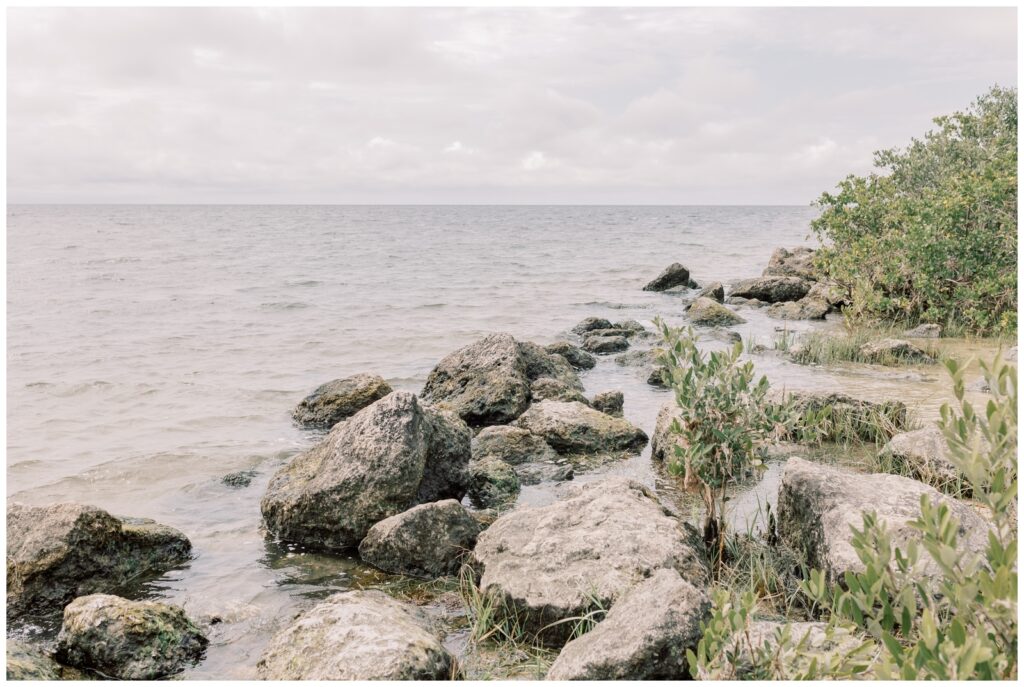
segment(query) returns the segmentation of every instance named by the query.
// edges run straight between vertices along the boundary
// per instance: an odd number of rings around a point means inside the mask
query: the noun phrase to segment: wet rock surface
[[[549,353],[562,356],[572,367],[578,370],[592,369],[596,363],[596,358],[580,348],[566,341],[559,341],[545,347],[545,350]]]
[[[261,678],[269,680],[443,680],[452,678],[454,659],[442,645],[431,619],[420,609],[393,599],[381,591],[346,591],[333,596],[299,616],[292,624],[274,637],[260,658],[257,669]]]
[[[754,299],[768,303],[774,303],[800,300],[808,294],[812,283],[805,279],[793,276],[768,276],[766,277],[754,278],[741,281],[733,285],[730,296]]]
[[[687,311],[690,320],[693,324],[705,326],[730,326],[746,322],[746,320],[727,307],[709,298],[703,297],[697,299],[691,303]]]
[[[716,281],[706,286],[697,294],[697,298],[708,298],[722,304],[725,299],[725,292],[724,287],[721,282]]]
[[[608,335],[595,334],[586,336],[582,347],[587,351],[592,353],[603,354],[618,352],[626,350],[629,346],[629,341],[625,336],[612,334]]]
[[[541,437],[556,451],[563,454],[638,451],[647,444],[647,436],[642,430],[623,419],[611,416],[577,402],[544,401],[534,405],[513,424]]]
[[[481,459],[471,462],[468,469],[468,496],[475,507],[483,509],[503,509],[513,505],[520,492],[521,484],[517,473],[514,467],[494,456],[486,456]]]
[[[608,320],[604,318],[592,317],[588,317],[573,327],[572,332],[580,336],[584,336],[589,332],[596,330],[607,329],[613,328],[613,324]]]
[[[8,680],[59,680],[62,676],[62,667],[49,655],[25,642],[7,637],[6,644],[6,676]]]
[[[458,573],[463,557],[474,547],[480,526],[457,501],[450,499],[417,506],[375,524],[359,546],[360,558],[382,571],[424,578],[434,578]]]
[[[607,391],[595,395],[590,404],[593,408],[611,416],[618,417],[623,417],[624,401],[624,394],[620,391]]]
[[[368,374],[358,374],[353,376],[328,382],[322,385],[301,401],[293,413],[293,417],[298,424],[306,427],[328,429],[393,391],[384,379],[376,375]]]
[[[643,287],[643,291],[663,291],[680,286],[688,286],[690,282],[690,271],[680,263],[673,263],[662,271],[659,275]]]

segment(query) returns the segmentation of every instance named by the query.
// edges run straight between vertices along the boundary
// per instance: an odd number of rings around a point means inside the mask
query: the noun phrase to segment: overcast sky
[[[531,203],[808,203],[846,174],[869,170],[872,150],[901,144],[928,129],[931,117],[962,108],[993,84],[1016,86],[1016,11],[1012,9],[520,9],[516,10],[350,9],[134,9],[8,10],[8,200],[12,202]]]

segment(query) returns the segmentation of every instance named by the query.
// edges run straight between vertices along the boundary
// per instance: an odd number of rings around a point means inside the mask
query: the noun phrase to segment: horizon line
[[[246,202],[8,202],[6,207],[25,206],[62,206],[66,207],[79,206],[95,207],[106,206],[196,206],[223,207],[233,206],[282,207],[307,207],[311,206],[326,207],[809,207],[813,207],[813,203],[802,204],[794,203],[414,203],[410,202],[374,203],[355,203],[301,202],[288,203]]]

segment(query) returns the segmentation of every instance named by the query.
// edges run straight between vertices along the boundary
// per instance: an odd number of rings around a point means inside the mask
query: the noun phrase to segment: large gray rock
[[[889,364],[894,362],[919,363],[927,364],[936,362],[935,358],[918,347],[906,340],[887,338],[866,343],[859,349],[859,355],[867,361],[885,364]]]
[[[754,278],[741,281],[733,285],[730,296],[757,300],[770,303],[799,300],[807,295],[811,287],[811,282],[803,278],[791,276],[768,276],[766,277]]]
[[[565,454],[618,452],[623,451],[639,451],[647,442],[647,435],[641,430],[622,418],[616,418],[577,402],[544,401],[534,405],[515,421],[514,425],[541,437],[558,452]]]
[[[766,311],[769,316],[779,319],[790,320],[824,319],[826,315],[832,308],[826,301],[808,296],[797,301],[791,301],[772,304]]]
[[[882,449],[882,454],[887,454],[905,465],[914,477],[926,483],[941,489],[959,481],[961,474],[952,461],[949,446],[943,433],[936,425],[895,435]]]
[[[473,555],[480,574],[480,590],[494,599],[499,614],[515,614],[526,631],[537,635],[547,645],[560,646],[571,636],[574,622],[557,622],[583,616],[599,607],[607,608],[627,591],[662,568],[671,568],[697,587],[703,587],[708,572],[698,550],[688,542],[690,535],[680,521],[669,515],[646,488],[627,478],[612,477],[567,489],[560,500],[544,507],[520,508],[500,517],[479,536]]]
[[[807,299],[823,301],[829,306],[830,310],[837,310],[849,304],[849,296],[847,290],[843,287],[836,283],[831,281],[818,281],[813,284],[805,297]]]
[[[149,601],[132,601],[113,595],[95,594],[76,599],[64,609],[63,623],[58,638],[57,657],[70,666],[95,671],[105,676],[128,680],[154,680],[174,675],[200,659],[208,643],[206,636],[180,607]]]
[[[613,334],[605,335],[596,334],[594,335],[589,335],[584,339],[583,348],[587,351],[594,353],[603,354],[624,351],[629,347],[629,341],[625,336]]]
[[[643,291],[664,291],[679,286],[688,286],[690,282],[690,274],[688,269],[679,263],[673,263],[662,271],[658,276],[643,287]]]
[[[474,460],[479,460],[487,456],[494,456],[512,465],[553,460],[557,458],[557,454],[543,438],[519,427],[499,425],[482,429],[472,440],[472,455]]]
[[[536,344],[517,341],[509,334],[492,334],[447,356],[438,363],[428,376],[423,392],[423,400],[431,404],[451,409],[472,427],[507,423],[523,412],[531,402],[531,383],[543,377],[551,377],[579,390],[583,388],[575,372],[564,357],[548,352]]]
[[[724,303],[725,295],[724,287],[721,282],[715,281],[703,288],[697,295],[698,298],[705,297],[720,303]]]
[[[429,579],[457,573],[463,558],[475,545],[480,526],[456,500],[450,499],[416,506],[397,515],[384,519],[373,526],[359,546],[360,557],[366,562],[383,571]]]
[[[695,649],[702,636],[701,623],[709,614],[711,603],[705,592],[686,581],[672,568],[663,568],[625,593],[615,602],[607,616],[592,630],[566,644],[547,673],[545,680],[631,680],[682,679],[688,677],[687,649]]]
[[[102,509],[82,504],[65,503],[39,507],[10,503],[7,510],[7,614],[9,619],[24,613],[56,613],[74,597],[101,591],[111,591],[131,580],[162,573],[191,559],[191,544],[186,536],[177,530],[143,519],[116,518]]]
[[[339,422],[353,415],[360,410],[392,392],[391,388],[384,379],[376,375],[366,374],[358,374],[347,378],[335,380],[322,385],[301,401],[293,413],[293,418],[300,424],[307,427],[329,429]]]
[[[8,637],[6,641],[6,676],[8,681],[17,680],[47,680],[51,681],[60,680],[62,676],[62,668],[54,659],[40,650],[22,641]]]
[[[706,326],[729,326],[743,323],[747,321],[730,309],[716,301],[706,297],[701,297],[692,302],[688,309],[689,320],[694,324]]]
[[[273,476],[260,505],[267,527],[282,539],[318,548],[341,549],[356,547],[375,523],[419,504],[450,498],[461,499],[465,493],[465,470],[471,456],[469,428],[453,414],[423,406],[412,393],[394,392],[334,428],[317,446],[293,459]]]
[[[559,341],[545,346],[545,350],[549,353],[562,356],[574,368],[579,370],[592,369],[596,364],[596,358],[580,348],[566,341]]]
[[[852,527],[863,528],[862,514],[871,510],[877,513],[879,522],[887,526],[894,545],[906,550],[907,542],[920,539],[919,535],[908,523],[919,515],[921,497],[925,496],[933,503],[946,503],[959,523],[959,548],[966,551],[984,551],[989,529],[985,520],[966,503],[955,500],[916,480],[890,474],[861,474],[793,457],[784,466],[780,484],[776,514],[778,533],[781,539],[803,554],[809,566],[823,570],[830,582],[839,583],[847,571],[860,572],[865,569],[852,545]],[[929,562],[921,572],[926,575],[935,574],[936,568]]]
[[[455,660],[443,646],[429,617],[418,608],[398,601],[377,590],[343,592],[333,596],[304,613],[292,624],[273,638],[256,665],[261,678],[270,680],[451,680]]]
[[[520,492],[521,484],[517,473],[514,467],[494,456],[486,456],[481,459],[471,462],[468,471],[468,495],[474,506],[483,509],[504,509],[514,504]]]
[[[781,247],[774,250],[770,258],[768,266],[763,272],[763,276],[787,276],[798,277],[810,280],[818,279],[818,272],[814,265],[815,250],[807,247],[798,247],[791,250]]]

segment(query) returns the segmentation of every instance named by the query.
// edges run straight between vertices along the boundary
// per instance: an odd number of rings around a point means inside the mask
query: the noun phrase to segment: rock
[[[236,488],[244,488],[250,486],[253,479],[257,474],[255,470],[251,469],[230,473],[221,478],[221,481],[224,485]]]
[[[480,460],[487,456],[493,456],[511,465],[555,460],[558,454],[540,437],[522,428],[504,425],[485,428],[472,440],[472,460]]]
[[[624,419],[616,418],[577,402],[544,401],[534,405],[513,424],[540,436],[556,451],[563,454],[586,453],[602,453],[624,451],[639,451],[647,444],[647,434]]]
[[[761,308],[770,304],[760,300],[733,296],[725,298],[725,304],[732,305],[742,305],[753,308]]]
[[[562,356],[573,368],[581,370],[586,369],[592,369],[596,363],[596,358],[580,348],[566,341],[559,341],[545,347],[545,350],[549,353]]]
[[[688,269],[679,263],[673,263],[659,274],[656,278],[643,287],[643,291],[663,291],[678,286],[688,286],[690,274]]]
[[[284,540],[326,549],[343,549],[356,547],[375,523],[419,504],[450,498],[461,499],[465,492],[465,470],[470,458],[470,429],[453,414],[423,406],[412,393],[394,392],[334,428],[319,444],[294,459],[274,475],[260,504],[267,527]]]
[[[416,506],[400,514],[384,519],[373,526],[358,547],[361,559],[382,571],[430,579],[458,573],[464,555],[471,551],[481,527],[456,500],[449,499]]]
[[[908,416],[906,405],[899,401],[874,402],[839,393],[830,394],[797,390],[780,392],[773,389],[769,393],[769,399],[774,402],[780,402],[786,399],[790,400],[798,412],[805,415],[809,410],[817,413],[826,407],[830,409],[830,421],[834,432],[823,438],[835,440],[845,438],[834,435],[835,431],[851,432],[864,441],[888,440],[892,435],[907,428]]]
[[[648,377],[647,382],[649,385],[661,388],[669,388],[671,385],[669,381],[669,369],[665,366],[658,366],[651,371]]]
[[[942,327],[937,324],[921,324],[914,328],[904,332],[904,336],[911,338],[929,338],[929,339],[941,337],[942,331]]]
[[[712,327],[702,332],[706,337],[732,344],[742,342],[742,337],[738,332],[718,327]]]
[[[131,580],[150,575],[158,575],[191,559],[191,543],[181,532],[145,519],[118,518],[97,507],[72,503],[35,507],[10,502],[7,511],[7,614],[9,619],[24,613],[36,614],[57,612],[74,597],[101,591],[111,591]]]
[[[559,482],[574,479],[574,468],[568,462],[548,461],[529,463],[513,466],[522,486],[527,486],[539,484],[543,482]]]
[[[577,401],[585,404],[589,404],[589,400],[577,389],[559,380],[548,377],[544,377],[532,382],[530,389],[532,402],[536,403],[547,399],[563,401]]]
[[[691,303],[688,309],[689,318],[693,324],[709,326],[729,326],[746,322],[747,321],[725,306],[709,298],[703,297],[697,299]]]
[[[377,590],[362,590],[336,594],[299,616],[296,621],[273,638],[257,663],[257,672],[263,680],[446,680],[452,678],[454,659],[443,646],[428,616],[420,609],[398,601]]]
[[[611,477],[566,489],[561,500],[543,507],[519,508],[498,518],[478,539],[473,556],[480,573],[480,590],[498,601],[496,608],[516,616],[524,629],[549,646],[560,646],[572,635],[573,623],[557,621],[582,617],[599,606],[606,609],[631,588],[663,568],[673,568],[689,583],[702,588],[707,576],[706,568],[683,525],[663,508],[644,486],[622,477]]]
[[[635,320],[629,320],[613,324],[611,328],[633,332],[634,335],[646,332],[646,328],[639,322]]]
[[[569,363],[562,356],[549,353],[535,344],[517,341],[508,334],[492,334],[445,357],[429,374],[423,393],[423,400],[429,404],[451,409],[472,426],[506,424],[524,411],[531,402],[530,384],[543,377],[551,377],[582,390],[582,385]]]
[[[595,317],[588,317],[583,320],[574,327],[571,331],[582,336],[593,330],[613,328],[613,324],[607,319]]]
[[[382,377],[369,374],[358,374],[347,378],[334,380],[322,385],[301,401],[293,413],[293,417],[297,423],[305,427],[329,429],[339,422],[353,415],[360,410],[392,392],[392,389]]]
[[[95,671],[105,676],[128,680],[155,680],[173,675],[201,659],[208,642],[206,636],[188,617],[180,607],[149,601],[131,601],[114,595],[95,594],[77,598],[64,609],[63,623],[58,638],[57,657],[63,662],[71,666]]]
[[[826,315],[831,309],[828,303],[822,300],[806,297],[800,300],[776,303],[767,308],[767,314],[772,317],[785,320],[824,319]]]
[[[498,509],[505,508],[514,504],[519,494],[521,485],[516,472],[509,464],[493,456],[485,456],[483,459],[471,462],[468,472],[468,494],[474,506],[483,509],[491,508]]]
[[[610,336],[588,336],[584,341],[583,348],[588,351],[594,353],[608,353],[617,352],[625,350],[630,346],[627,337],[616,335]]]
[[[799,300],[807,295],[811,287],[811,282],[799,277],[787,276],[770,276],[744,280],[733,285],[730,295],[734,297],[741,297],[773,303]]]
[[[662,405],[656,418],[655,428],[651,438],[652,451],[651,456],[653,460],[669,461],[675,458],[675,446],[680,442],[681,437],[671,431],[672,421],[682,419],[681,410],[673,398]]]
[[[686,650],[695,649],[702,636],[701,623],[709,614],[712,605],[705,592],[683,579],[674,568],[661,568],[621,596],[594,629],[566,644],[547,673],[546,680],[632,680],[683,679],[689,677]]]
[[[863,642],[843,628],[835,628],[830,639],[827,632],[828,624],[823,622],[784,622],[754,620],[749,622],[744,632],[736,635],[732,644],[728,649],[736,659],[735,676],[741,679],[754,676],[753,651],[777,647],[780,633],[788,628],[789,636],[794,644],[803,642],[801,653],[789,657],[795,662],[786,666],[792,674],[806,673],[812,660],[816,660],[819,667],[827,665],[833,654],[848,654]]]
[[[884,364],[888,364],[897,361],[909,363],[932,363],[936,362],[934,357],[907,341],[898,339],[883,339],[866,343],[859,349],[860,356],[869,361]]]
[[[61,679],[61,666],[54,659],[37,649],[22,641],[8,637],[6,641],[6,656],[7,660],[6,675],[8,681],[17,680],[48,680],[52,681]]]
[[[724,303],[725,295],[724,287],[721,282],[716,281],[703,288],[697,295],[697,298],[708,298],[719,303]]]
[[[798,247],[791,250],[781,247],[774,250],[770,258],[768,266],[763,272],[763,276],[783,276],[798,277],[810,280],[817,280],[818,272],[814,265],[815,250],[807,247]]]
[[[961,474],[952,461],[951,454],[943,432],[935,425],[921,429],[895,435],[883,448],[881,452],[893,457],[904,464],[909,469],[912,476],[930,485],[940,489],[948,485],[954,484],[960,480]]]
[[[595,409],[612,416],[619,417],[623,417],[624,397],[622,391],[607,391],[595,395],[590,405]]]
[[[599,337],[608,337],[617,336],[624,337],[628,339],[643,334],[644,332],[633,329],[627,329],[615,327],[603,329],[596,329],[589,332],[588,331],[584,338]]]
[[[793,457],[785,464],[781,479],[776,513],[778,533],[781,539],[803,554],[809,567],[822,569],[831,583],[840,582],[847,571],[861,572],[864,568],[851,543],[852,528],[862,529],[862,514],[867,511],[877,512],[879,522],[886,525],[895,545],[905,550],[909,540],[920,540],[919,535],[908,523],[919,515],[921,497],[926,495],[933,504],[945,503],[960,523],[958,547],[966,551],[984,551],[989,529],[984,519],[966,503],[949,498],[928,485],[909,478],[886,474],[861,474]],[[929,561],[922,572],[927,576],[936,573],[935,564]]]
[[[629,367],[642,367],[655,364],[657,357],[656,351],[649,349],[638,350],[630,351],[617,356],[613,360],[619,365]]]
[[[839,308],[849,304],[849,297],[845,289],[835,282],[827,281],[817,281],[812,285],[805,298],[822,301],[826,303],[831,310],[838,310]]]

